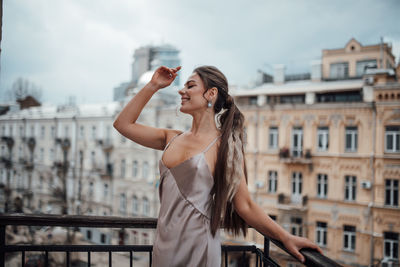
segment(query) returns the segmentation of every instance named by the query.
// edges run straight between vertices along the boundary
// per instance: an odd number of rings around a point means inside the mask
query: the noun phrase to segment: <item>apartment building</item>
[[[400,86],[390,45],[386,44],[363,46],[352,38],[343,49],[323,50],[321,61],[314,61],[308,80],[297,80],[284,75],[284,66],[280,65],[275,69],[273,82],[265,83],[251,90],[236,90],[235,99],[245,116],[247,141],[246,146],[246,155],[249,178],[249,186],[254,198],[270,216],[291,233],[309,238],[321,246],[327,256],[346,266],[370,266],[375,263],[385,267],[399,260],[400,211],[399,198],[400,164]],[[273,255],[281,266],[297,266],[289,257],[276,250]],[[251,232],[247,240],[262,244],[262,237]],[[338,67],[338,62],[346,67]]]

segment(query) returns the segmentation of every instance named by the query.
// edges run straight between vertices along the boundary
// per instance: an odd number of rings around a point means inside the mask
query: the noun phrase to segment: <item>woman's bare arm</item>
[[[267,215],[264,210],[252,200],[247,187],[245,178],[243,175],[237,192],[234,197],[233,202],[236,211],[247,224],[253,227],[260,232],[274,239],[280,240],[290,252],[302,262],[304,262],[304,257],[300,254],[299,249],[306,247],[315,249],[322,254],[322,250],[317,245],[305,238],[292,235],[284,229]]]
[[[176,77],[180,67],[171,69],[166,67],[160,67],[155,72],[151,81],[134,96],[123,109],[117,117],[113,124],[114,128],[124,136],[141,145],[155,149],[162,150],[165,146],[168,134],[170,133],[177,134],[179,131],[153,127],[140,124],[136,122],[144,107],[155,93],[160,89],[170,85]]]

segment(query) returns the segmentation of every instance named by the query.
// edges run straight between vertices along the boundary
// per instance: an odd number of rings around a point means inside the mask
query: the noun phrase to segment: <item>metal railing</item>
[[[108,266],[112,267],[112,252],[129,252],[130,258],[130,267],[133,263],[133,252],[147,252],[149,255],[149,265],[152,266],[152,245],[49,245],[10,245],[6,244],[6,226],[50,226],[73,227],[108,228],[126,228],[149,229],[155,229],[157,224],[157,218],[130,218],[110,216],[87,216],[65,215],[45,215],[23,214],[4,214],[0,216],[0,267],[5,267],[5,257],[6,253],[21,252],[21,257],[22,267],[25,263],[25,252],[38,251],[44,252],[45,266],[49,266],[49,252],[65,252],[66,258],[66,266],[70,267],[70,252],[87,252],[87,266],[91,266],[91,252],[108,252]],[[221,264],[228,267],[228,253],[233,252],[242,252],[243,258],[248,253],[254,254],[256,258],[255,262],[256,266],[279,266],[274,260],[270,258],[270,239],[264,235],[264,249],[262,250],[253,245],[244,246],[234,245],[222,245],[221,248],[223,254],[223,258]],[[342,266],[314,250],[308,249],[303,249],[299,252],[303,254],[306,260],[304,264],[307,266],[318,267],[331,267]],[[271,239],[273,243],[285,251],[290,254],[279,241]]]

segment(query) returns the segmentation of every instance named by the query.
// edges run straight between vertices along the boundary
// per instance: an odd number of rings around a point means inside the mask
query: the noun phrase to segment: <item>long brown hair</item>
[[[242,153],[244,162],[244,168],[243,170],[247,184],[247,173],[243,144],[244,135],[243,131],[244,117],[235,104],[233,99],[228,93],[228,83],[225,75],[214,66],[200,66],[193,71],[198,74],[203,82],[206,91],[211,88],[216,87],[218,91],[217,99],[214,105],[214,110],[221,128],[222,135],[217,157],[216,166],[214,173],[214,185],[211,192],[212,197],[211,233],[214,237],[218,228],[222,226],[231,233],[238,235],[241,231],[245,236],[247,232],[247,225],[234,209],[233,202],[228,200],[228,189],[227,168],[228,154],[229,144],[228,140],[234,132],[238,133],[242,145],[240,153]],[[223,113],[219,114],[223,108]]]

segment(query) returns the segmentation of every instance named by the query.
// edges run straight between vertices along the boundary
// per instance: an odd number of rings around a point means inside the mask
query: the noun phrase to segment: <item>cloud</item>
[[[282,63],[288,65],[288,71],[308,71],[310,61],[321,56],[321,49],[343,47],[352,36],[365,45],[379,43],[381,36],[392,43],[394,54],[398,57],[400,35],[397,15],[400,10],[399,1],[336,1],[332,2],[308,1],[218,1],[205,0],[201,1],[123,0],[108,1],[100,0],[95,2],[87,0],[56,1],[38,0],[32,1],[14,0],[4,2],[0,87],[0,93],[9,88],[16,77],[24,77],[43,87],[44,101],[62,103],[70,95],[76,95],[79,102],[96,102],[112,100],[112,89],[120,83],[130,79],[133,51],[140,46],[148,44],[171,43],[181,50],[182,67],[181,82],[185,80],[196,66],[204,64],[217,65],[226,75],[230,83],[246,84],[253,79],[258,68],[265,69],[274,64]]]

